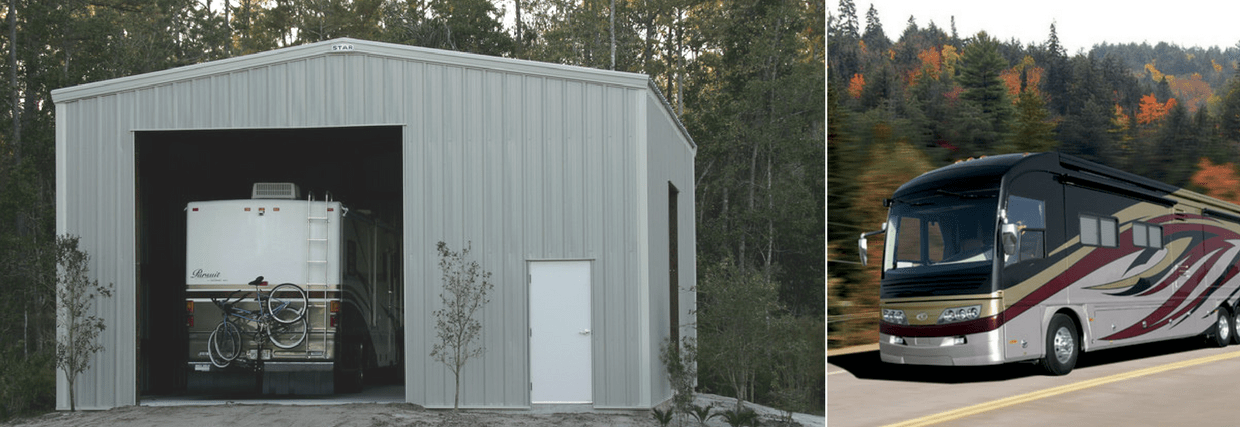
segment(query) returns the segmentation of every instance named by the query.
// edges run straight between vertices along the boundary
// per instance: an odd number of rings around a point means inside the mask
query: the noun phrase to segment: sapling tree
[[[694,389],[697,378],[697,351],[696,340],[692,337],[683,337],[679,344],[669,338],[664,338],[660,352],[660,360],[664,366],[673,392],[672,407],[681,419],[683,425],[684,417],[693,412],[695,408],[693,403],[696,397]]]
[[[708,266],[699,282],[698,299],[700,310],[698,316],[698,359],[704,372],[723,380],[734,391],[737,401],[735,411],[741,411],[744,402],[753,398],[757,375],[768,361],[768,348],[774,337],[769,322],[778,310],[777,284],[766,280],[758,269],[744,269],[726,259],[721,262]]]
[[[102,286],[88,275],[90,255],[78,249],[79,237],[65,235],[56,237],[57,284],[57,318],[60,331],[57,342],[55,358],[57,367],[65,373],[68,383],[70,410],[76,411],[76,399],[75,386],[78,375],[88,369],[93,355],[103,349],[97,338],[106,327],[103,319],[91,313],[96,298],[106,298],[112,295],[113,284]]]
[[[460,382],[462,369],[470,359],[481,356],[485,351],[485,347],[474,342],[480,337],[482,327],[481,322],[475,317],[478,311],[489,302],[488,294],[494,287],[490,281],[491,273],[483,270],[476,261],[465,262],[471,250],[469,245],[460,252],[451,251],[444,242],[440,241],[436,246],[440,257],[439,266],[443,273],[443,290],[440,294],[442,308],[433,312],[436,319],[436,330],[439,341],[433,345],[431,355],[433,359],[445,364],[455,377],[454,410],[459,410]]]

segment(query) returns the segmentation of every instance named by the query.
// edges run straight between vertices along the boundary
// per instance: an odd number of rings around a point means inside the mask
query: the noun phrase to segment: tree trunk
[[[18,47],[17,38],[16,7],[16,0],[10,0],[7,19],[10,30],[10,50],[9,48],[10,72],[11,104],[12,111],[14,156],[15,164],[20,163],[22,158],[21,117],[19,104],[20,100],[20,95],[17,82],[17,71],[18,67],[17,58],[17,51]]]
[[[615,0],[611,0],[610,7],[610,55],[610,70],[615,70],[616,56],[615,22]]]
[[[750,216],[754,214],[756,205],[756,189],[757,185],[756,181],[757,177],[756,171],[759,148],[759,144],[755,142],[751,151],[751,156],[749,168],[748,190],[747,197],[747,212]],[[739,255],[738,264],[744,272],[749,266],[749,261],[746,257],[747,253],[747,244],[748,224],[742,224],[739,247]]]

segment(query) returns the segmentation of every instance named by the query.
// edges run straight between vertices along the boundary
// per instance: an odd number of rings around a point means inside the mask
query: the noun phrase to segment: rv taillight
[[[190,314],[194,313],[194,302],[192,301],[186,301],[186,305],[187,313],[191,313]]]
[[[340,301],[335,301],[335,300],[330,302],[329,309],[330,313],[338,313],[340,309]]]
[[[195,212],[199,211],[199,208],[196,207],[191,210]]]
[[[187,327],[194,327],[194,316],[192,315],[187,315]]]
[[[338,317],[335,313],[330,316],[329,327],[334,328],[338,327]]]

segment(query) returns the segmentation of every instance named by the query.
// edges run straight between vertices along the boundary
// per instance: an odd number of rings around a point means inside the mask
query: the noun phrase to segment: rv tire
[[[1231,341],[1233,333],[1235,328],[1230,313],[1226,307],[1220,307],[1216,310],[1217,314],[1216,319],[1211,330],[1208,334],[1208,342],[1215,347],[1226,347]]]
[[[1067,315],[1060,313],[1053,316],[1048,326],[1045,347],[1045,355],[1041,362],[1041,366],[1047,374],[1055,376],[1067,375],[1074,367],[1078,360],[1080,352],[1079,341],[1079,335],[1075,322]]]
[[[1233,343],[1240,344],[1240,310],[1232,310],[1232,319],[1231,324],[1232,328],[1232,332],[1231,334]]]

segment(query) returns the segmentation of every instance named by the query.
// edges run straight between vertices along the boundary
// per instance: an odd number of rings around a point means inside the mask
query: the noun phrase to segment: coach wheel
[[[1231,334],[1233,343],[1240,344],[1240,310],[1234,310],[1231,324],[1232,329]]]
[[[1229,312],[1224,306],[1216,310],[1217,315],[1211,335],[1210,343],[1217,347],[1224,347],[1230,343],[1233,330],[1232,320]]]
[[[1068,374],[1075,366],[1079,357],[1080,349],[1077,341],[1079,337],[1075,323],[1065,314],[1056,314],[1052,318],[1048,328],[1048,334],[1046,338],[1045,355],[1041,362],[1042,367],[1048,374],[1058,376]]]

